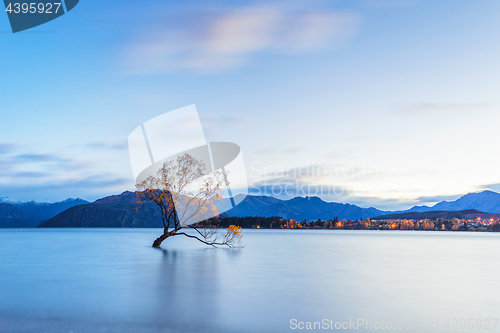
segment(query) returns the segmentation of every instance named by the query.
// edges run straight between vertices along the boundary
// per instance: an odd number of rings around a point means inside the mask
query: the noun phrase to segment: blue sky
[[[138,125],[165,112],[196,103],[208,140],[236,142],[242,149],[253,194],[266,194],[286,183],[294,196],[293,188],[306,189],[328,201],[346,202],[385,209],[404,209],[416,204],[428,204],[484,189],[500,190],[498,146],[500,60],[500,3],[496,1],[423,1],[395,0],[333,1],[148,1],[103,1],[83,0],[69,14],[23,33],[11,34],[6,13],[0,16],[0,195],[16,199],[57,201],[73,196],[89,200],[135,188],[127,150],[127,136]]]

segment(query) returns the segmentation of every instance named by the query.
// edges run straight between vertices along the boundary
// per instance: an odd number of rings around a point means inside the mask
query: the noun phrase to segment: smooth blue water
[[[443,328],[446,319],[492,319],[500,317],[500,292],[497,287],[500,276],[500,234],[489,233],[368,231],[280,230],[244,230],[243,249],[213,249],[181,236],[168,239],[160,250],[149,247],[160,231],[152,229],[12,229],[0,231],[0,332],[285,332],[310,331],[289,328],[291,318],[304,323],[326,319],[338,322],[360,319],[376,322],[392,323],[423,322],[423,329],[405,330],[422,332],[431,323],[439,319],[439,332],[457,331]],[[387,331],[361,328],[356,331]]]

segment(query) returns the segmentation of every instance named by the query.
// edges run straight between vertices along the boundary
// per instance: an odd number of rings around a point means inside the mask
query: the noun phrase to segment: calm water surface
[[[309,331],[290,328],[290,320],[295,319],[299,322],[330,321],[342,323],[359,319],[373,323],[391,323],[395,332],[397,324],[422,323],[422,329],[404,329],[398,331],[413,332],[429,331],[429,324],[439,323],[436,332],[457,332],[443,327],[447,319],[483,320],[500,318],[500,291],[497,284],[500,279],[500,235],[491,233],[409,232],[388,231],[244,230],[243,249],[213,249],[181,236],[165,240],[162,251],[149,246],[161,231],[150,229],[0,229],[0,332],[242,332],[286,332]],[[364,332],[391,331],[386,329],[372,329],[361,326],[356,331]],[[500,331],[500,324],[493,330],[493,321],[489,331]],[[334,329],[316,331],[344,331]]]

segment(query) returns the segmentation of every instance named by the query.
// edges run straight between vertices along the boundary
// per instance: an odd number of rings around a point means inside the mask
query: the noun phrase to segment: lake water
[[[489,331],[500,331],[500,323],[492,329],[500,314],[500,291],[497,284],[500,279],[500,233],[482,233],[391,231],[258,230],[244,230],[243,249],[214,249],[182,236],[166,239],[161,250],[149,247],[161,231],[150,229],[0,229],[0,332],[229,332],[289,332],[306,331],[307,322],[328,322],[330,326],[316,331],[347,331],[346,324],[356,322],[358,332],[394,331],[417,332],[447,332],[460,331],[460,325],[472,319],[474,329],[464,331],[483,331],[479,326],[489,325]]]

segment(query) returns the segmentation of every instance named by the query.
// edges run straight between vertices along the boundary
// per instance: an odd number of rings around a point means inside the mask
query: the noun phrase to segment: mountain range
[[[154,202],[144,202],[140,206],[136,203],[138,199],[136,193],[127,191],[119,195],[114,195],[103,198],[91,203],[72,207],[64,211],[56,216],[41,223],[38,227],[118,227],[163,228],[161,213]]]
[[[18,208],[11,204],[5,203],[0,203],[0,228],[8,228],[37,227],[41,221],[35,216],[23,210]]]
[[[45,220],[53,217],[67,209],[74,206],[89,203],[89,201],[77,198],[70,198],[63,201],[53,203],[45,202],[29,201],[25,202],[21,201],[13,200],[7,197],[0,198],[0,203],[4,203],[12,205],[29,213],[41,220]]]
[[[55,216],[69,208],[78,205],[88,204],[89,202],[85,200],[69,198],[63,201],[54,203],[38,202],[34,201],[24,202],[12,203],[14,206],[27,212],[32,214],[41,220],[46,220],[51,218]]]
[[[0,199],[0,227],[31,227],[39,225],[41,227],[149,227],[162,228],[161,216],[156,206],[150,202],[143,203],[138,209],[136,193],[127,191],[119,195],[114,195],[103,198],[91,203],[81,199],[70,199],[57,203],[15,202],[11,200]],[[344,203],[326,202],[317,197],[298,197],[288,200],[283,200],[266,196],[248,196],[236,207],[228,210],[222,215],[239,217],[250,216],[260,216],[265,217],[278,216],[299,221],[327,220],[337,217],[341,220],[356,220],[401,213],[418,213],[442,211],[450,211],[454,212],[472,210],[479,212],[459,213],[463,215],[483,213],[500,214],[500,194],[492,191],[484,191],[479,193],[470,193],[454,201],[443,201],[431,207],[427,206],[415,206],[408,210],[393,212],[379,210],[375,208],[362,208],[355,205]],[[221,210],[225,210],[230,207],[230,199],[224,199],[216,205]],[[452,216],[439,213],[431,216]]]
[[[288,200],[282,200],[271,197],[263,196],[247,196],[239,205],[224,213],[230,216],[242,217],[247,216],[254,216],[258,215],[263,217],[280,216],[287,219],[294,219],[298,221],[309,221],[321,219],[326,220],[336,217],[347,220],[350,219],[355,220],[369,218],[388,213],[374,208],[361,208],[355,205],[330,202],[326,202],[318,197],[298,197]]]
[[[119,195],[109,196],[91,203],[72,207],[52,218],[41,223],[39,227],[138,227],[145,228],[149,227],[162,228],[161,215],[156,205],[149,201],[137,206],[137,195],[133,192],[126,191]],[[279,216],[289,219],[306,220],[329,219],[337,216],[341,219],[357,219],[371,217],[385,213],[373,208],[364,209],[354,205],[333,203],[326,202],[317,197],[298,197],[287,201],[265,196],[248,196],[237,206],[227,211],[223,216]],[[221,210],[231,207],[229,199],[224,199],[215,205]]]
[[[482,212],[493,213],[500,213],[500,194],[492,191],[487,190],[479,193],[469,193],[454,201],[443,201],[438,203],[431,207],[427,206],[414,206],[407,212],[416,212],[439,211],[455,211],[471,209],[475,209]]]
[[[415,206],[408,210],[391,212],[379,210],[375,208],[363,208],[353,205],[330,202],[326,202],[317,197],[298,197],[288,200],[280,200],[275,198],[260,196],[248,196],[241,204],[230,210],[226,214],[239,217],[257,215],[266,217],[273,216],[281,216],[284,218],[292,218],[299,221],[306,220],[308,221],[320,219],[325,220],[331,219],[336,216],[341,220],[370,218],[389,214],[434,212],[445,211],[458,212],[465,211],[464,213],[458,214],[442,214],[438,213],[423,215],[421,216],[468,216],[471,214],[477,217],[487,217],[477,213],[500,214],[500,194],[489,190],[486,190],[478,193],[469,193],[454,201],[442,201],[432,206]],[[406,214],[403,216],[410,216]]]
[[[81,205],[89,203],[88,201],[80,199],[67,199],[63,201],[54,203],[38,202],[35,201],[23,202],[12,200],[8,198],[0,198],[0,227],[18,228],[19,227],[36,227],[43,221],[51,218],[66,210],[67,209],[77,205]]]

